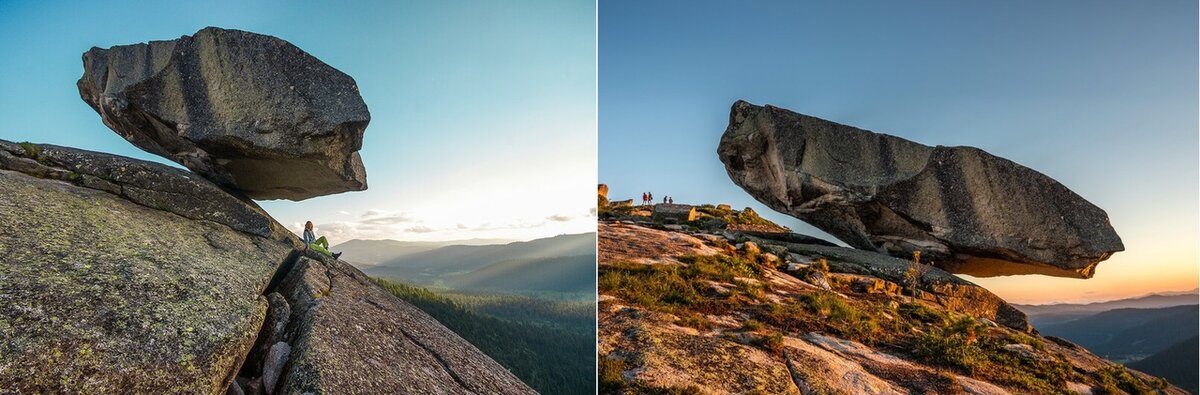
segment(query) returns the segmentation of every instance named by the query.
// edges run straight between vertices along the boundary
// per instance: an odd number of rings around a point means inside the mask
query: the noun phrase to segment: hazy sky
[[[292,43],[355,78],[372,115],[361,153],[368,175],[369,190],[315,198],[301,202],[269,201],[261,204],[283,224],[298,229],[304,220],[313,220],[334,244],[353,238],[389,238],[411,240],[482,238],[526,239],[594,230],[594,191],[596,170],[595,3],[591,1],[547,1],[207,2],[202,6],[185,2],[0,2],[0,93],[0,117],[6,125],[0,139],[52,143],[170,163],[166,160],[139,150],[102,125],[100,117],[79,98],[75,83],[82,73],[81,53],[91,48],[177,38],[211,25],[274,35]]]
[[[1180,0],[1148,2],[1119,1],[989,2],[935,1],[893,2],[725,2],[608,0],[599,6],[600,181],[610,184],[610,199],[632,198],[644,191],[690,203],[724,203],[749,207],[800,232],[828,236],[792,218],[771,211],[730,182],[715,152],[732,103],[738,99],[776,106],[928,144],[975,146],[1048,174],[1108,212],[1127,249],[1100,265],[1093,280],[1024,276],[974,280],[1013,302],[1108,299],[1159,291],[1185,290],[1197,287],[1198,242],[1197,2]]]

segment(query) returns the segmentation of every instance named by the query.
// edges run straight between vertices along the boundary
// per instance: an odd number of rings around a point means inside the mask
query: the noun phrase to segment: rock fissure
[[[431,357],[439,363],[444,371],[452,377],[458,385],[467,390],[473,392],[478,392],[466,383],[464,379],[451,367],[441,355],[437,353],[428,346],[414,337],[410,332],[402,328],[399,328],[400,331],[408,340],[422,349]]]
[[[279,379],[286,374],[286,366],[290,361],[292,345],[287,335],[295,329],[294,321],[290,320],[291,309],[288,301],[277,292],[283,281],[295,270],[297,262],[304,256],[304,250],[294,249],[284,258],[260,294],[268,299],[267,313],[261,324],[254,341],[254,346],[243,356],[241,361],[226,380],[230,393],[248,393],[241,383],[256,387],[251,392],[260,389],[267,394],[274,394],[283,380]],[[272,359],[277,355],[284,355],[283,359]]]

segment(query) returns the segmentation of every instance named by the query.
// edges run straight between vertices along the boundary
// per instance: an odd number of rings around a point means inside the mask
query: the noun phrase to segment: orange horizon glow
[[[1160,234],[1155,238],[1129,238],[1125,239],[1126,251],[1117,253],[1111,258],[1098,264],[1095,274],[1092,279],[1078,279],[1031,275],[980,278],[960,276],[986,288],[1011,303],[1024,304],[1087,303],[1138,297],[1158,293],[1190,291],[1200,287],[1200,253],[1193,238],[1194,234]]]

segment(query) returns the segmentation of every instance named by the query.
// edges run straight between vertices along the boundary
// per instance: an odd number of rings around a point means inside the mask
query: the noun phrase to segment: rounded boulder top
[[[342,192],[366,190],[366,174],[358,151],[371,116],[353,78],[280,38],[243,31],[210,27],[191,35],[172,40],[91,49],[83,54],[84,73],[77,83],[81,98],[100,114],[104,124],[141,149],[171,159],[211,181],[255,199],[303,199]]]

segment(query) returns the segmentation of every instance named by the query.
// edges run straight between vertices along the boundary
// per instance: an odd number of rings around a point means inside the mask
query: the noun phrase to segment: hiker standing
[[[652,193],[648,192],[647,193],[647,202],[648,204],[652,204],[653,200],[653,196]]]
[[[642,198],[641,203],[643,206],[647,204],[648,196],[647,198],[648,194],[645,192],[643,192],[641,198]]]
[[[668,204],[674,204],[673,202],[673,198],[668,196],[667,201],[668,199]]]

